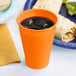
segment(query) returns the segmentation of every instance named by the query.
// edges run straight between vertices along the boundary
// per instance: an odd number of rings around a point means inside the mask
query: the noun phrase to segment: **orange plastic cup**
[[[30,67],[30,68],[37,69],[41,69],[47,66],[49,62],[50,54],[54,38],[56,28],[57,18],[55,14],[47,10],[37,9],[30,9],[32,10],[28,10],[21,13],[17,18],[17,24],[18,22],[20,32],[23,45],[25,55],[26,65]],[[28,28],[22,26],[21,23],[22,21],[28,18],[32,17],[43,17],[47,18],[51,20],[56,24],[51,27],[47,29],[39,30],[28,29]]]

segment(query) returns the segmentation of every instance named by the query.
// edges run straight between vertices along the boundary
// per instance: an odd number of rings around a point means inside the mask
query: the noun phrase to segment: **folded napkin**
[[[10,33],[6,24],[0,24],[0,66],[6,65],[12,63],[16,62],[20,62],[20,58],[19,57],[16,49],[12,39]]]

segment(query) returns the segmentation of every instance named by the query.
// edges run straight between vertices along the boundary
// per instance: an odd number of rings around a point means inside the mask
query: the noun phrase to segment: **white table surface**
[[[25,64],[23,51],[20,37],[18,29],[18,25],[16,23],[16,18],[18,14],[18,13],[22,12],[25,0],[17,0],[19,1],[18,6],[19,7],[16,13],[14,14],[12,14],[14,15],[7,20],[3,22],[8,24],[8,27],[11,34],[15,44],[20,57],[22,62],[20,63],[15,63],[8,65],[0,67],[0,76],[76,76],[76,50],[66,49],[59,47],[53,45],[53,47],[50,60],[49,66],[43,69],[39,70],[32,69],[27,67]]]

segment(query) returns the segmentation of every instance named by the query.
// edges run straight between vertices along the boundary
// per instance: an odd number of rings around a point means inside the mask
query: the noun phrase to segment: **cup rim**
[[[31,9],[29,10],[23,11],[22,13],[18,15],[17,20],[17,24],[23,28],[24,29],[31,31],[35,31],[39,32],[40,31],[46,31],[55,27],[58,21],[58,19],[56,15],[56,14],[53,13],[53,12],[43,9]],[[19,18],[22,14],[33,11],[37,11],[36,10],[48,12],[55,16],[56,17],[56,21],[53,26],[50,27],[45,29],[39,29],[41,30],[27,28],[21,25],[21,22],[18,21]],[[33,17],[34,17],[34,16],[33,15]],[[36,17],[36,16],[35,15],[35,17]]]

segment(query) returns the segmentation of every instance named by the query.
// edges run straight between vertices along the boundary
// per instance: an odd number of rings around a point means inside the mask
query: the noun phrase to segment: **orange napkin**
[[[10,33],[6,24],[0,24],[0,66],[6,65],[12,63],[16,62],[20,62],[20,58],[19,57],[16,49],[12,39]]]

